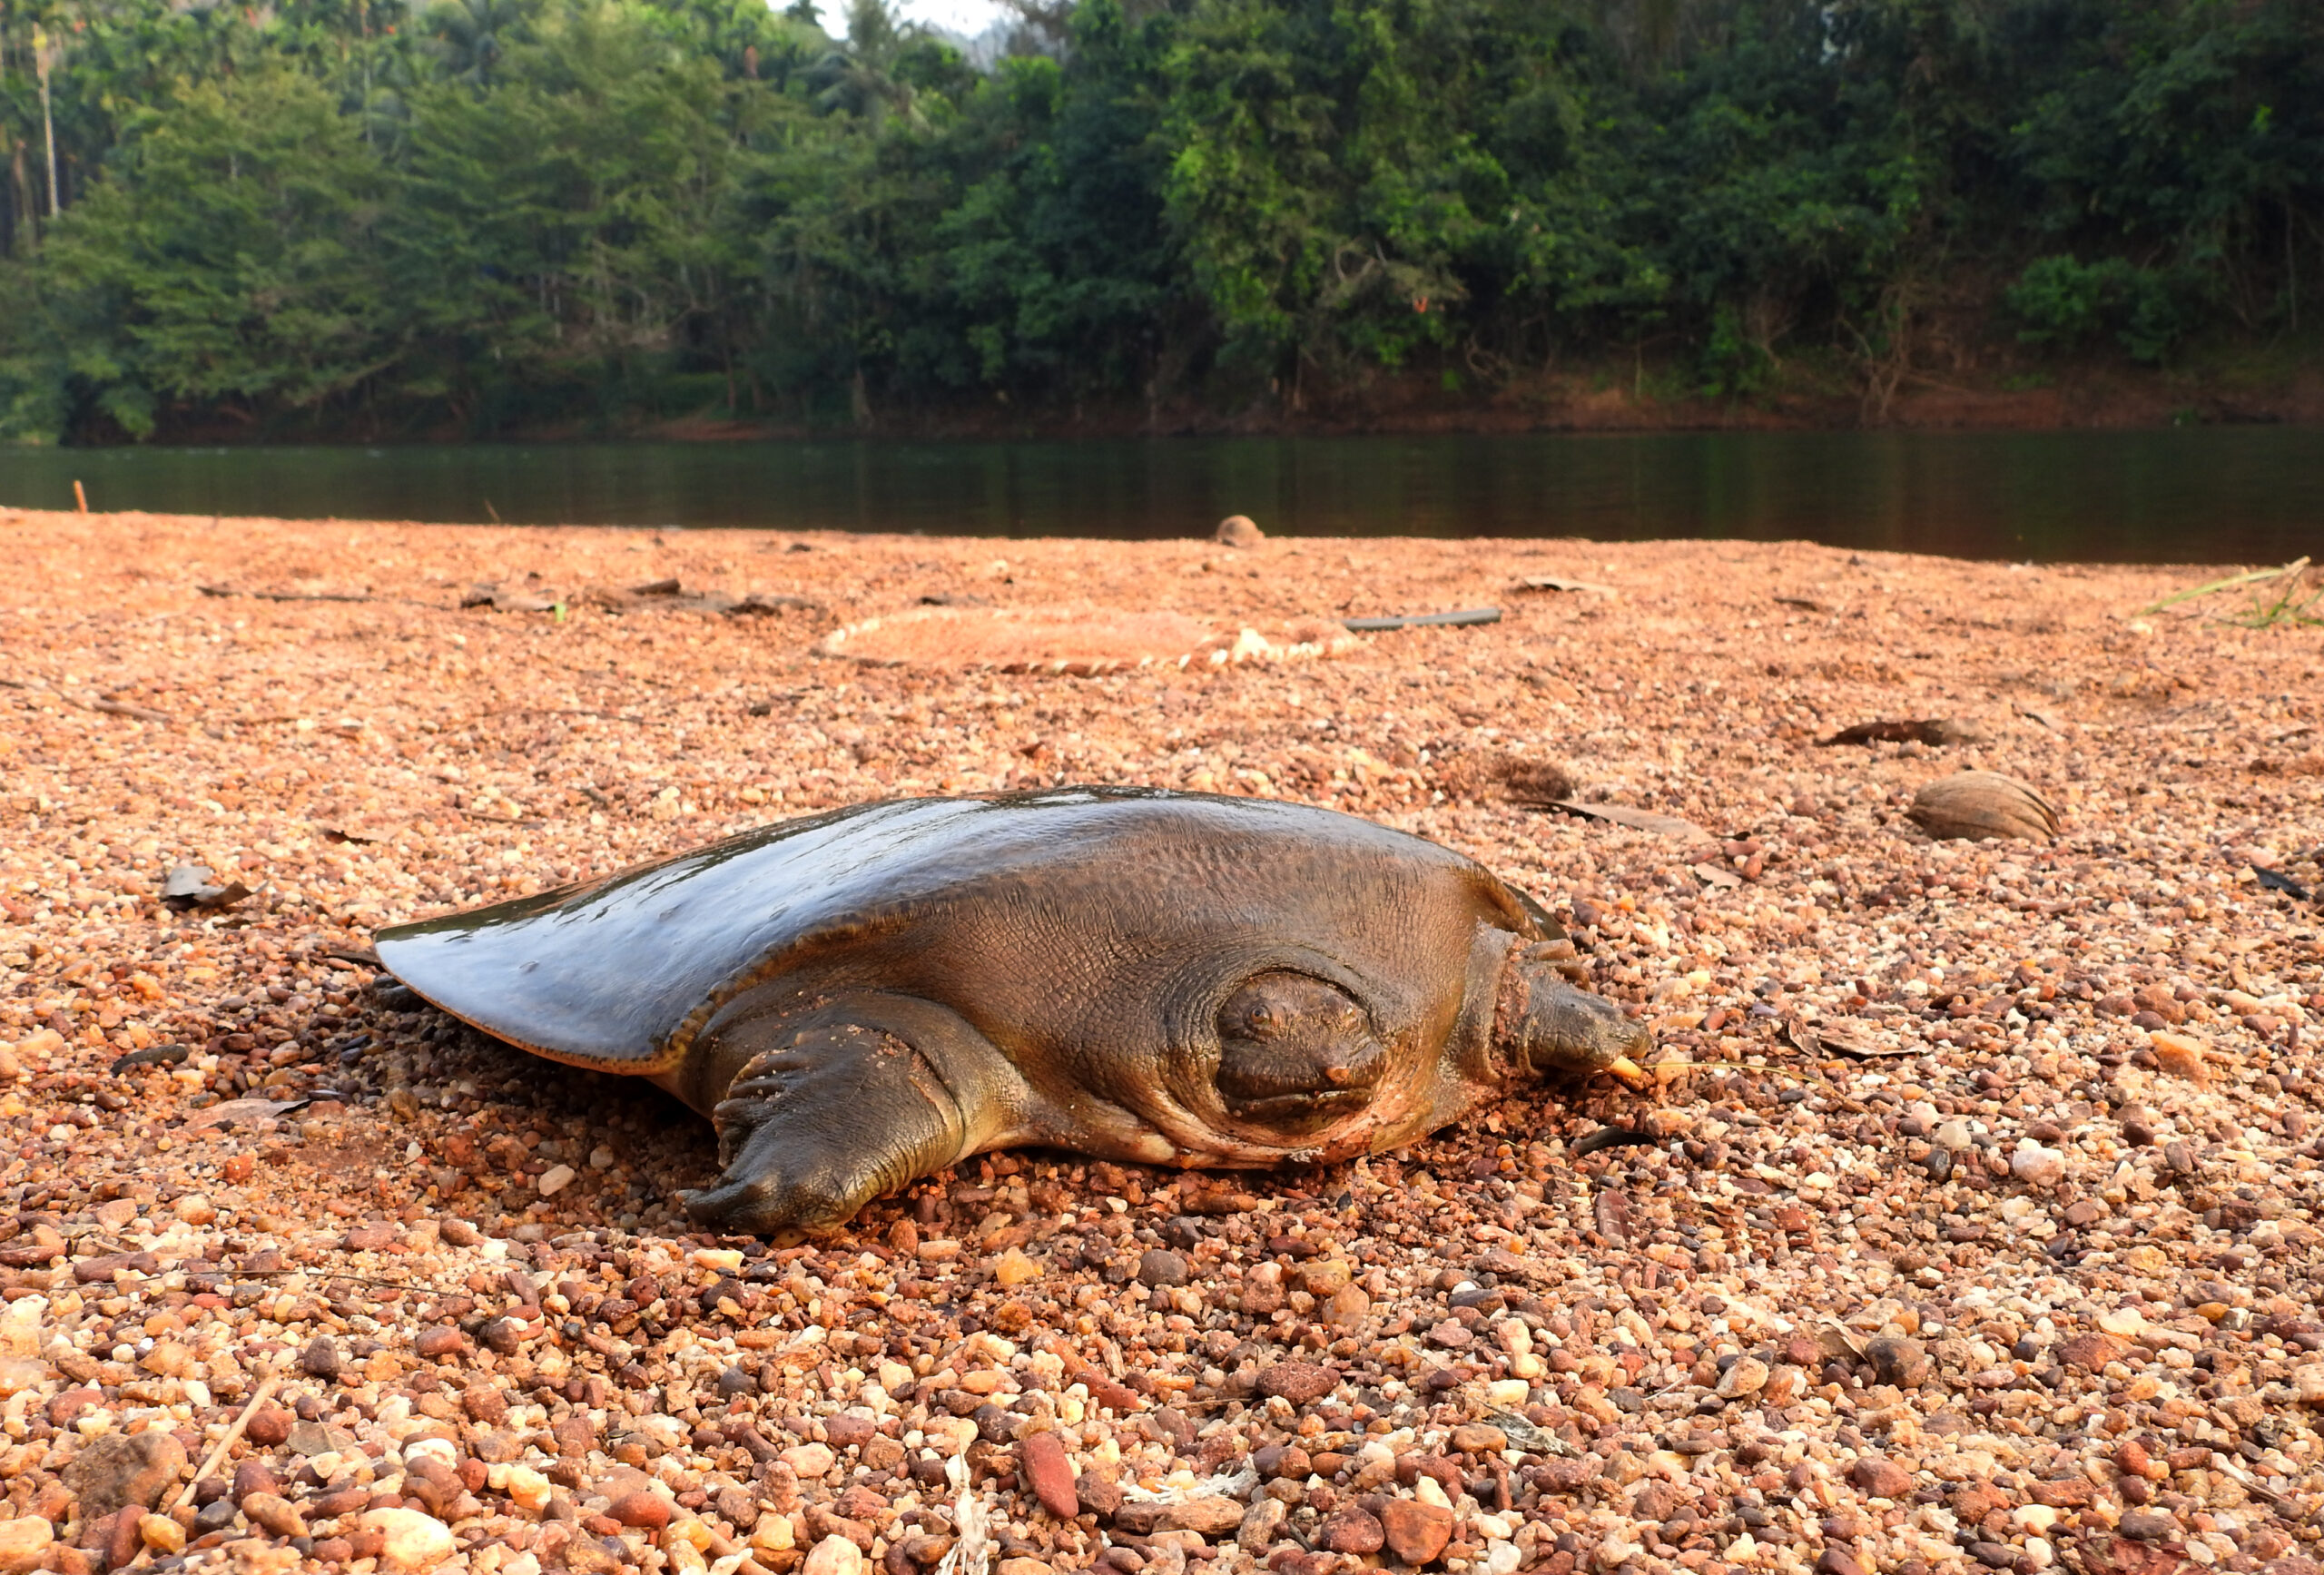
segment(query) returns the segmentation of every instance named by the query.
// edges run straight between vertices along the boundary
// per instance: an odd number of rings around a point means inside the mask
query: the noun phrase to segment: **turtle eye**
[[[1267,1005],[1254,1005],[1244,1016],[1244,1028],[1247,1035],[1254,1038],[1273,1038],[1280,1029],[1282,1024],[1279,1015]]]

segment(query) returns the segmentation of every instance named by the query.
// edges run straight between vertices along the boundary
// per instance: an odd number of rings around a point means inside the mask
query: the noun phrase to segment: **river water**
[[[0,450],[0,504],[69,509],[78,478],[94,509],[456,522],[891,531],[954,535],[1147,538],[1204,535],[1226,513],[1247,513],[1272,535],[1808,539],[1834,545],[2018,560],[2261,563],[2324,554],[2324,429],[2292,428],[2190,428],[2139,432],[1947,434],[1886,432],[1133,439],[1063,442],[828,441]]]

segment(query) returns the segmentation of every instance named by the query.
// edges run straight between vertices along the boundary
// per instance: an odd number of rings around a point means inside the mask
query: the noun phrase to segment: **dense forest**
[[[2310,363],[2324,290],[2324,7],[2312,0],[1026,0],[1008,48],[981,64],[869,0],[839,15],[742,0],[0,0],[0,438],[32,441],[624,431],[676,420],[891,428],[939,418],[1141,423],[1298,419],[1392,389],[1454,403],[1504,397],[1561,368],[1597,367],[1689,398],[1746,402],[1803,382],[1846,392],[1871,420],[1910,379],[2074,361],[2167,369],[2209,354]]]

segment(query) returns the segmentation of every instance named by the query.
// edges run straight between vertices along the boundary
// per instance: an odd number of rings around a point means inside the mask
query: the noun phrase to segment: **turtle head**
[[[1361,1005],[1344,989],[1305,974],[1276,969],[1252,977],[1229,996],[1217,1013],[1216,1030],[1220,1048],[1216,1084],[1226,1108],[1235,1118],[1286,1133],[1305,1133],[1356,1113],[1371,1103],[1389,1060]]]
[[[1498,1027],[1496,1048],[1518,1076],[1587,1075],[1647,1058],[1652,1042],[1644,1024],[1627,1016],[1618,1003],[1569,983],[1575,968],[1571,944],[1561,941],[1521,949],[1511,961],[1517,990],[1505,998]]]

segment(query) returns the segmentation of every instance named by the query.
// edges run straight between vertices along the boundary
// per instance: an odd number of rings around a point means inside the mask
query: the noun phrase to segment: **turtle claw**
[[[748,1058],[713,1112],[724,1172],[717,1183],[683,1196],[690,1216],[706,1229],[790,1240],[838,1229],[874,1197],[950,1163],[961,1151],[963,1134],[956,1101],[917,1048],[877,1019],[900,1015],[897,1003],[841,1002],[803,1019],[756,1026],[773,1046]]]

